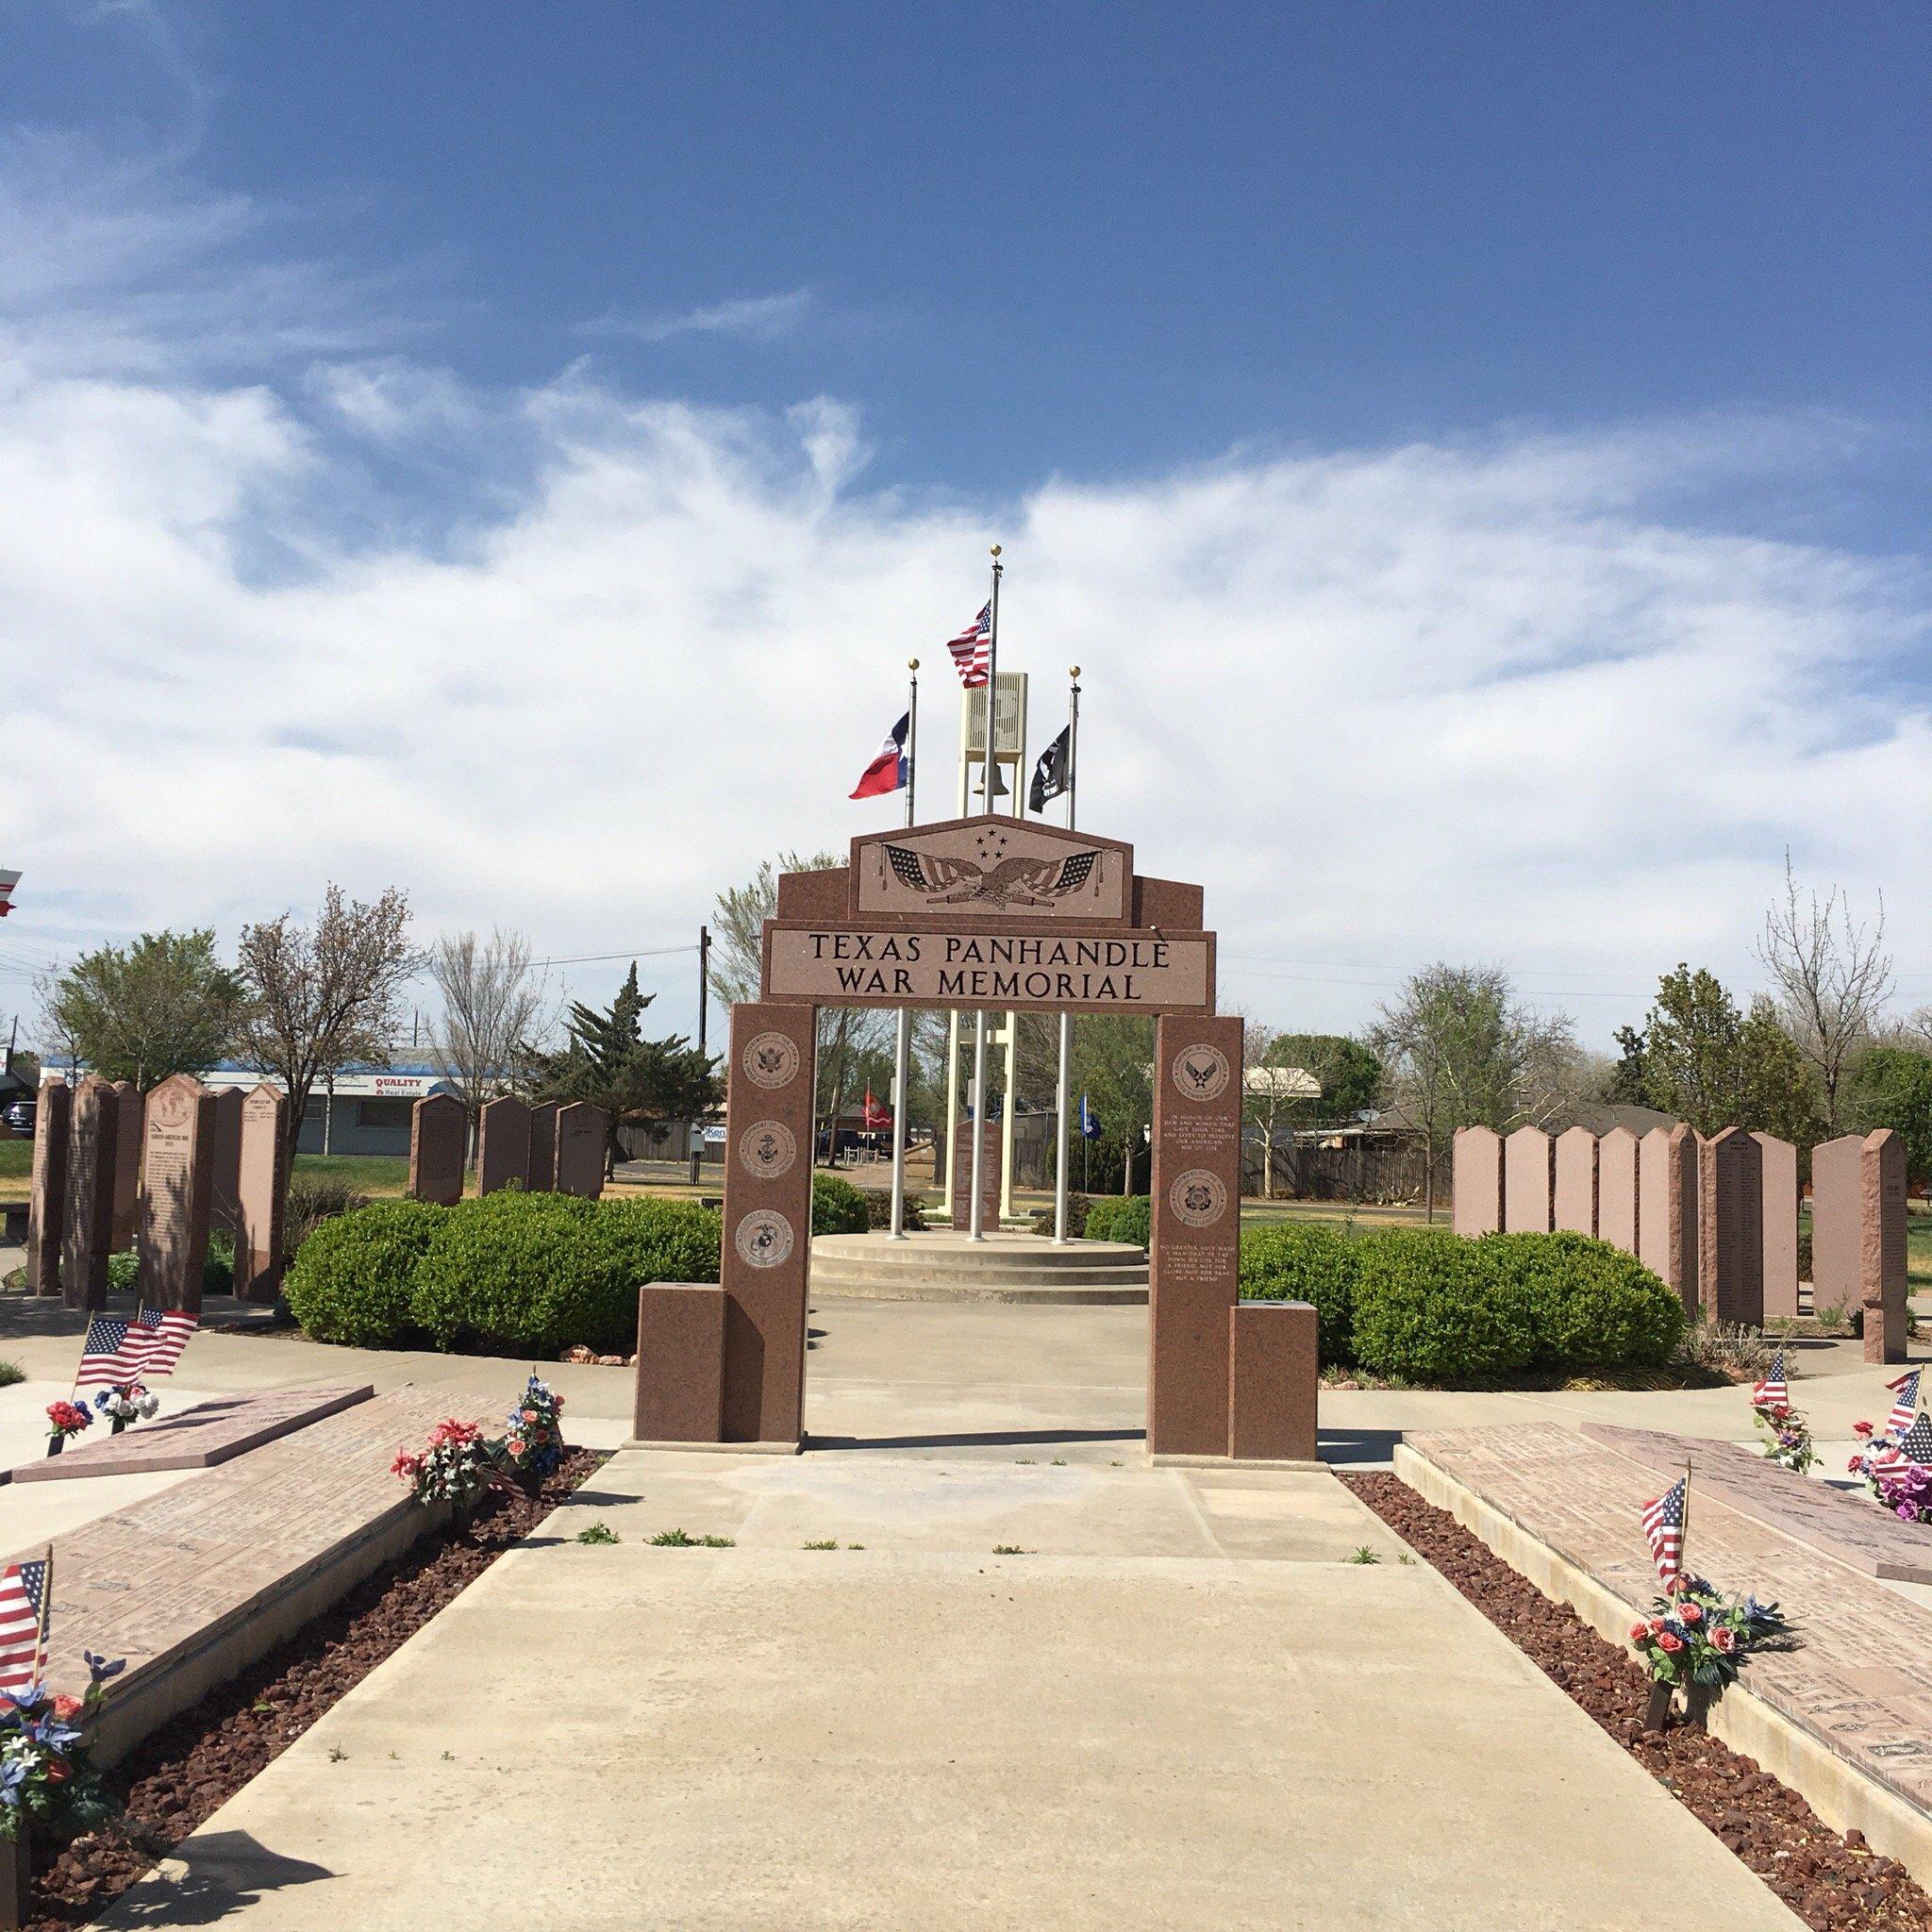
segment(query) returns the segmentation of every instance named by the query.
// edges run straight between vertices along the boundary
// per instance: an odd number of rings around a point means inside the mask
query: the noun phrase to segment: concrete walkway
[[[226,1924],[269,1932],[551,1926],[609,1932],[979,1932],[993,1925],[1115,1932],[1176,1928],[1441,1928],[1441,1932],[1649,1932],[1685,1907],[1740,1932],[1798,1924],[1760,1884],[1429,1569],[1400,1561],[1400,1545],[1329,1476],[826,1452],[791,1459],[628,1452],[293,1745],[102,1923],[116,1927]],[[647,1538],[668,1528],[734,1538],[734,1548],[653,1548]],[[592,1520],[620,1534],[615,1547],[572,1541]]]

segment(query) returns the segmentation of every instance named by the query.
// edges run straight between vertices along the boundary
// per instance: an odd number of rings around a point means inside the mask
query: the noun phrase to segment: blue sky
[[[1241,996],[1286,1023],[1357,1024],[1398,974],[1441,952],[1507,959],[1601,1036],[1684,953],[1750,981],[1749,940],[1788,842],[1807,874],[1890,895],[1908,940],[1926,729],[1927,142],[1932,14],[1908,7],[989,7],[0,4],[0,248],[17,268],[0,311],[18,489],[73,491],[58,536],[110,566],[75,584],[6,580],[24,637],[46,624],[68,675],[15,681],[16,716],[57,737],[99,725],[109,768],[99,812],[27,819],[47,955],[142,922],[238,922],[356,867],[413,885],[432,924],[525,923],[556,954],[661,941],[766,849],[849,837],[845,767],[875,744],[908,643],[927,652],[973,608],[988,537],[1008,541],[1014,649],[1094,665],[1096,804],[1224,894],[1224,953],[1252,962]],[[625,877],[548,860],[585,828],[536,791],[492,835],[491,734],[567,762],[610,804],[658,782],[757,791]],[[166,854],[137,856],[106,796],[214,718],[228,814],[187,817]],[[778,778],[736,760],[773,738],[817,761]],[[525,886],[500,891],[484,850],[515,851]],[[607,719],[611,677],[636,683],[621,737]],[[300,797],[351,800],[320,829]],[[1175,667],[1200,686],[1175,728]],[[332,656],[341,675],[291,697]],[[1418,812],[1446,849],[1415,850]]]

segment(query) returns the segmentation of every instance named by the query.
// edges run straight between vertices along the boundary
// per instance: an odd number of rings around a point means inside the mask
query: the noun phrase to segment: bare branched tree
[[[544,985],[532,967],[532,943],[525,933],[497,928],[485,942],[474,931],[441,937],[428,950],[425,971],[441,996],[442,1010],[429,1040],[432,1059],[464,1102],[474,1123],[483,1104],[511,1081],[525,1048],[537,1045],[544,1014]]]
[[[373,904],[349,899],[331,882],[313,927],[298,924],[292,912],[242,929],[238,962],[248,993],[237,1033],[240,1051],[251,1065],[277,1078],[290,1096],[284,1134],[284,1173],[291,1161],[310,1091],[318,1079],[331,1087],[336,1074],[350,1064],[386,1062],[399,1029],[401,991],[421,962],[408,939],[409,913],[407,893],[391,887]]]
[[[1822,903],[1815,890],[1802,894],[1787,852],[1785,893],[1769,910],[1757,954],[1774,982],[1779,1015],[1822,1088],[1824,1131],[1832,1136],[1840,1131],[1840,1091],[1850,1062],[1869,1040],[1893,987],[1892,961],[1884,949],[1884,908],[1881,894],[1876,916],[1869,924],[1856,922],[1842,890],[1834,886]]]

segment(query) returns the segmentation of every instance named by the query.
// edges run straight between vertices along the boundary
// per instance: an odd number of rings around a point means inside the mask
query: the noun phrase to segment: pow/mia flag
[[[1070,727],[1064,727],[1041,756],[1032,778],[1029,795],[1029,810],[1038,815],[1046,802],[1066,792],[1071,783]]]

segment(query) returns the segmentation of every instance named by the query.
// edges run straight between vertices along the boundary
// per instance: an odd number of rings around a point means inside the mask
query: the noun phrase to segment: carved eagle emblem
[[[989,869],[963,858],[924,854],[888,842],[883,845],[888,860],[900,882],[936,905],[984,903],[1003,908],[1010,905],[1046,907],[1087,885],[1101,856],[1099,849],[1088,849],[1059,857],[1013,857],[1003,858]]]

